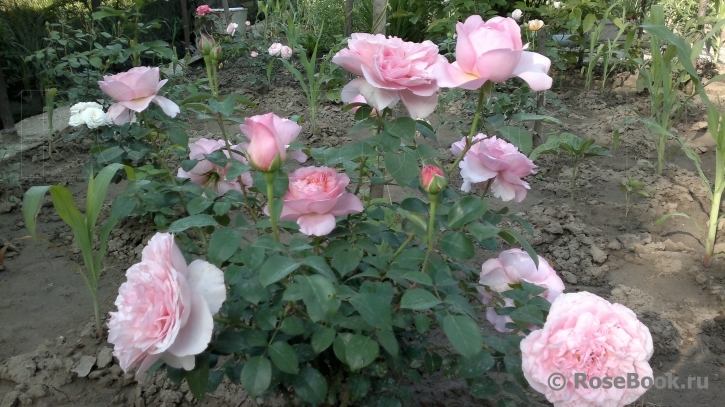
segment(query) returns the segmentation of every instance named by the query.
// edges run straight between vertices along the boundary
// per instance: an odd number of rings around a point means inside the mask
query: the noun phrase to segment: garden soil
[[[649,114],[648,97],[635,91],[635,78],[626,74],[616,77],[605,93],[585,90],[576,73],[558,73],[545,112],[564,121],[563,127],[546,126],[546,131],[564,131],[595,140],[600,145],[612,147],[614,131],[618,130],[620,142],[612,156],[584,159],[572,199],[569,187],[573,163],[565,157],[540,156],[536,175],[528,178],[532,188],[524,202],[508,206],[531,223],[535,232],[527,237],[539,254],[546,257],[566,282],[567,292],[588,291],[631,308],[652,333],[655,348],[651,363],[656,376],[677,376],[679,389],[651,389],[633,406],[722,406],[725,395],[725,257],[716,257],[709,268],[702,267],[703,241],[697,226],[704,227],[710,205],[706,190],[690,160],[673,144],[662,176],[655,174],[656,155],[652,135],[640,124],[626,124],[626,119]],[[19,204],[5,196],[0,203],[0,247],[8,243],[0,269],[0,407],[34,406],[221,406],[284,405],[280,399],[250,400],[244,391],[226,381],[202,403],[192,398],[187,385],[176,386],[160,371],[137,384],[132,374],[122,372],[107,341],[95,339],[91,303],[83,283],[66,258],[81,261],[69,229],[57,216],[47,198],[38,217],[38,232],[56,245],[58,250],[28,239]],[[85,197],[84,167],[92,141],[62,141],[69,130],[56,131],[51,150],[46,141],[27,148],[11,159],[21,163],[22,188],[11,192],[18,199],[29,186],[56,184],[68,186],[82,210]],[[112,233],[99,289],[102,312],[108,316],[127,268],[139,259],[142,247],[156,231],[130,217]],[[274,112],[282,116],[305,112],[306,100],[290,77],[281,76],[276,86],[252,90],[244,86],[239,70],[232,65],[221,70],[221,91],[245,94],[260,106],[256,113]],[[484,406],[488,403],[469,397],[465,383],[435,375],[411,386],[418,406]],[[323,104],[319,119],[320,131],[313,137],[308,126],[300,139],[309,147],[340,146],[367,135],[347,132],[355,120],[337,104]],[[715,154],[702,103],[693,102],[676,128],[677,135],[700,154],[705,173],[712,177]],[[450,124],[461,120],[460,129],[470,125],[472,117],[463,100],[451,102],[431,118],[433,125],[441,124],[437,141],[428,141],[444,155],[444,163],[453,163],[447,148],[461,136]],[[633,195],[628,206],[620,184],[628,176],[645,183],[646,196]],[[217,137],[218,127],[191,118],[190,138]],[[674,216],[658,227],[653,223],[665,213],[686,212],[693,220]],[[714,83],[709,90],[712,100],[725,96],[725,83]],[[544,397],[529,391],[531,405],[549,406]],[[481,249],[473,261],[477,265],[496,254]],[[393,199],[402,198],[402,191],[389,187],[384,195]],[[124,184],[112,186],[111,195],[121,194]],[[488,200],[495,207],[505,206],[496,199]],[[229,124],[228,130],[238,134],[238,126]],[[725,243],[720,243],[715,252],[725,252]],[[457,188],[460,178],[451,181]]]

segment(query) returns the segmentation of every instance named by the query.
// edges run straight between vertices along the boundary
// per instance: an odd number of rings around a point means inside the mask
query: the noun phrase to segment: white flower
[[[238,24],[233,22],[232,22],[227,26],[226,31],[230,36],[234,36],[235,34],[236,29],[238,28]]]
[[[80,114],[76,113],[77,114],[72,114],[69,120],[69,125],[73,127],[75,127],[79,126],[84,123],[82,119]]]
[[[544,21],[537,19],[533,19],[535,20],[530,20],[526,23],[529,31],[537,31],[541,29],[544,25]]]
[[[73,115],[82,113],[85,109],[89,108],[93,108],[102,109],[101,105],[95,102],[79,102],[72,106],[70,110],[72,116]]]
[[[271,56],[279,56],[282,49],[282,45],[279,43],[274,43],[269,47],[268,51]]]
[[[560,9],[562,4],[560,1],[556,1],[553,3],[553,7],[556,9]]]
[[[512,13],[511,17],[515,20],[518,21],[522,18],[523,14],[522,10],[519,9],[515,9]]]
[[[104,125],[108,125],[109,123],[105,113],[102,109],[94,108],[87,108],[81,113],[81,117],[83,121],[88,127],[90,129],[94,129]]]
[[[280,51],[280,56],[285,59],[289,59],[292,56],[293,52],[291,48],[287,46],[283,46]]]

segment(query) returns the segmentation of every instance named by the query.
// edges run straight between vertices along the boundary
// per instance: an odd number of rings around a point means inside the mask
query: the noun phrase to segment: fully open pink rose
[[[250,163],[253,167],[263,172],[274,171],[286,161],[287,149],[299,134],[302,128],[295,122],[288,119],[284,119],[272,113],[245,118],[245,124],[240,125],[241,132],[249,139],[249,143],[242,143]],[[290,153],[291,157],[301,162],[306,161],[307,157],[302,151],[297,150]]]
[[[283,45],[280,43],[273,43],[268,49],[269,55],[272,56],[279,56],[281,52]]]
[[[342,100],[347,103],[361,93],[370,105],[379,110],[393,106],[401,99],[413,119],[424,118],[433,112],[437,104],[437,92],[439,87],[432,69],[435,64],[445,62],[445,58],[438,53],[438,48],[431,40],[420,43],[405,42],[399,38],[387,38],[380,34],[375,35],[360,33],[354,33],[348,43],[348,48],[342,50],[333,57],[332,61],[349,71],[362,77],[353,80],[342,89]]]
[[[551,302],[555,300],[565,289],[564,283],[547,261],[543,257],[538,256],[539,263],[538,267],[527,253],[520,249],[510,249],[500,253],[498,258],[490,259],[483,263],[479,284],[488,286],[491,290],[500,293],[510,290],[510,284],[517,284],[523,281],[548,288],[541,296]],[[513,321],[510,317],[497,314],[494,307],[489,307],[486,314],[487,318],[494,326],[496,330],[506,333],[513,331],[504,325]],[[482,303],[490,303],[494,298],[493,294],[482,287],[478,287],[478,291],[482,294]],[[513,300],[506,298],[505,306],[510,307],[514,305]],[[536,329],[533,324],[529,329]]]
[[[173,118],[180,112],[179,106],[167,98],[157,95],[162,86],[166,83],[167,79],[159,81],[159,67],[135,67],[125,72],[109,76],[104,76],[104,80],[97,82],[103,92],[118,102],[110,106],[106,116],[118,126],[131,121],[133,112],[142,112],[153,102],[160,106],[167,115]]]
[[[445,61],[435,66],[435,74],[441,87],[458,87],[470,90],[478,89],[487,81],[499,83],[516,76],[527,82],[533,91],[539,91],[550,89],[553,79],[547,75],[551,62],[546,56],[533,52],[523,51],[520,26],[513,18],[494,17],[485,22],[479,15],[472,15],[463,23],[457,22],[456,61],[452,64]]]
[[[289,186],[284,198],[280,220],[296,221],[300,227],[300,231],[306,235],[325,236],[333,230],[336,224],[335,217],[362,212],[363,208],[361,201],[354,194],[344,192],[351,179],[345,174],[338,174],[334,169],[326,167],[304,167],[296,170],[289,175]]]
[[[225,167],[220,167],[207,160],[205,156],[217,150],[223,150],[226,157],[230,157],[223,140],[211,140],[203,138],[193,143],[189,144],[190,151],[189,158],[192,160],[198,160],[197,165],[188,172],[179,167],[177,175],[182,178],[188,178],[194,183],[198,185],[211,188],[221,195],[225,194],[228,190],[236,190],[242,193],[242,185],[240,185],[238,177],[230,181],[226,180],[227,173],[232,166],[231,162]],[[241,177],[244,188],[252,187],[253,181],[249,172],[243,172]],[[233,153],[233,158],[247,165],[247,161],[241,154]],[[231,146],[233,151],[242,151],[240,146]]]
[[[196,9],[196,11],[197,15],[202,16],[204,16],[213,12],[211,8],[208,5],[204,4],[205,5],[198,6]]]
[[[143,250],[141,262],[133,265],[126,272],[127,281],[121,285],[115,304],[119,311],[110,313],[108,341],[114,345],[114,354],[119,360],[121,367],[125,372],[137,366],[136,379],[141,378],[151,365],[161,358],[169,366],[190,370],[194,368],[195,360],[194,356],[204,351],[211,339],[213,327],[213,316],[220,308],[226,297],[223,272],[208,262],[196,259],[188,266],[172,235],[167,233],[156,233]]]
[[[513,200],[520,203],[525,197],[530,184],[520,179],[534,173],[536,167],[531,160],[523,154],[512,144],[496,137],[488,137],[482,134],[478,134],[473,139],[474,143],[465,155],[463,160],[459,163],[463,180],[462,191],[470,192],[472,183],[478,184],[492,179],[491,190],[495,196],[505,201]],[[452,144],[451,150],[454,155],[460,155],[467,143],[464,137],[461,141]]]
[[[235,34],[236,29],[238,28],[238,24],[233,22],[232,22],[230,23],[229,23],[226,29],[226,31],[230,36],[234,36]]]
[[[542,394],[557,407],[620,407],[632,403],[648,390],[641,386],[611,386],[607,389],[602,386],[592,387],[588,385],[590,378],[627,378],[627,374],[637,374],[640,380],[644,377],[652,377],[653,372],[648,362],[653,353],[652,337],[647,327],[638,320],[634,312],[621,304],[613,304],[591,293],[580,292],[560,295],[552,304],[544,327],[531,333],[520,342],[523,373],[531,387]],[[554,387],[566,384],[562,389],[552,389],[549,381],[553,374],[562,375]],[[575,385],[575,374],[585,374],[587,386]]]
[[[289,46],[282,46],[282,47],[280,50],[280,57],[284,58],[282,59],[288,59],[292,57],[293,51]]]

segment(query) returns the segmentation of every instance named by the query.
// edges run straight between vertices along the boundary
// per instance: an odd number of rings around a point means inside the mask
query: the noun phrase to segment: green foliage
[[[18,163],[9,163],[10,158],[16,154],[16,150],[0,144],[0,189],[2,192],[2,197],[6,200],[10,198],[10,190],[20,186],[19,172],[20,164]]]
[[[637,180],[628,175],[627,177],[621,181],[620,188],[625,195],[626,203],[625,215],[625,219],[627,219],[630,208],[630,201],[632,194],[637,194],[643,196],[648,197],[648,195],[644,188],[646,185],[646,183]]]

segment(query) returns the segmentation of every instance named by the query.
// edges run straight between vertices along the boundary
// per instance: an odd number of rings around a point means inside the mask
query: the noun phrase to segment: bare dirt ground
[[[675,146],[661,177],[655,174],[656,155],[651,134],[640,124],[621,124],[626,119],[649,114],[648,97],[634,91],[634,78],[624,75],[617,77],[607,93],[585,92],[577,74],[559,74],[552,90],[565,108],[548,105],[547,112],[566,123],[561,129],[547,126],[547,130],[570,132],[611,147],[613,130],[620,130],[621,143],[612,156],[587,159],[581,164],[574,201],[569,198],[570,159],[543,155],[537,160],[538,174],[529,178],[532,188],[524,202],[508,206],[531,222],[536,232],[529,238],[538,253],[548,258],[567,284],[567,292],[585,290],[630,307],[651,330],[656,348],[651,363],[657,377],[670,373],[679,378],[680,389],[651,389],[634,406],[720,406],[725,393],[725,257],[717,257],[709,268],[702,267],[703,240],[693,223],[683,218],[671,218],[661,226],[652,226],[655,220],[665,213],[685,212],[704,228],[710,203],[692,163]],[[71,233],[47,202],[39,216],[39,232],[60,247],[62,253],[27,239],[20,208],[5,197],[0,197],[0,244],[11,240],[17,250],[8,249],[0,273],[0,407],[27,406],[253,406],[243,390],[226,382],[202,404],[193,399],[186,385],[176,386],[160,373],[137,384],[131,374],[124,374],[110,354],[110,345],[93,337],[91,302],[79,276],[75,274],[64,255],[77,259],[78,249],[73,243]],[[17,199],[31,185],[63,184],[69,187],[80,205],[85,195],[83,168],[91,142],[63,142],[59,133],[51,157],[45,145],[35,146],[12,159],[22,161],[22,188],[11,192]],[[155,231],[131,218],[124,221],[112,235],[99,294],[104,315],[111,310],[126,269],[138,259],[142,246]],[[272,111],[282,116],[304,112],[307,101],[291,80],[258,93],[245,89],[233,67],[225,68],[219,85],[227,92],[244,93],[260,106],[256,113]],[[323,130],[314,138],[307,127],[301,139],[308,147],[337,146],[366,135],[347,133],[354,122],[351,113],[342,113],[340,105],[324,104],[318,120]],[[488,404],[468,397],[465,384],[434,376],[413,387],[420,406],[479,406]],[[677,128],[677,134],[700,153],[706,175],[714,173],[714,152],[702,104],[694,102]],[[433,146],[446,154],[451,143],[461,138],[446,120],[462,120],[464,129],[472,120],[461,99],[447,105],[433,124],[443,122]],[[629,216],[625,218],[625,197],[619,186],[627,175],[644,182],[648,197],[633,196]],[[218,128],[191,118],[191,138],[214,137]],[[714,83],[709,90],[713,100],[725,96],[725,83]],[[688,389],[688,377],[707,378],[707,389],[698,389],[694,379]],[[494,254],[481,250],[473,261],[478,264]],[[533,405],[548,405],[543,397],[530,393]],[[385,194],[395,199],[402,194],[392,187]],[[265,405],[280,405],[278,400],[257,400]],[[111,195],[122,192],[122,184],[111,189]],[[238,133],[238,126],[229,124],[230,131]],[[715,250],[725,252],[725,242]],[[492,198],[491,205],[504,206]]]

